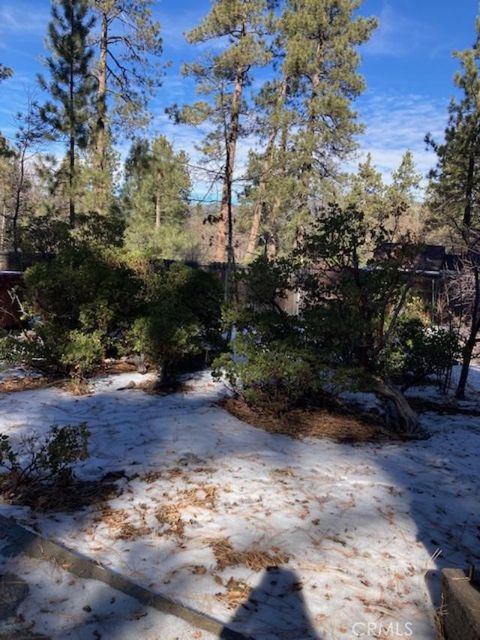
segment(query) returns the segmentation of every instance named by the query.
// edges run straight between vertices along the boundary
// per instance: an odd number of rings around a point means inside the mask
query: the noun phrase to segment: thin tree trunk
[[[279,240],[278,231],[275,223],[277,219],[281,204],[281,198],[277,195],[274,199],[270,216],[272,229],[270,234],[267,252],[268,256],[273,259],[277,255],[280,244]],[[280,177],[285,178],[287,173],[286,162],[286,154],[288,134],[288,129],[286,125],[283,125],[280,146],[281,152],[280,173]]]
[[[12,231],[13,249],[16,256],[17,256],[19,248],[18,224],[21,208],[21,198],[24,186],[25,178],[25,149],[22,148],[19,161],[20,165],[19,167],[20,171],[16,187],[14,210],[12,220]]]
[[[69,150],[68,152],[69,160],[69,222],[71,229],[75,228],[75,200],[74,196],[75,170],[75,122],[74,81],[74,73],[73,62],[70,62],[69,73],[69,116],[70,120],[69,125]],[[70,25],[72,36],[74,27],[73,22],[73,10],[70,15],[71,23]],[[73,60],[74,56],[72,50],[70,53],[70,59]]]
[[[466,191],[465,195],[466,197],[466,201],[464,211],[463,223],[466,228],[470,228],[471,224],[472,210],[472,202],[473,194],[474,178],[475,160],[473,152],[470,152],[468,167],[467,178]]]
[[[233,225],[233,221],[228,219],[232,217],[232,189],[236,152],[239,134],[241,103],[247,69],[243,66],[237,70],[232,101],[230,126],[228,132],[226,132],[226,157],[224,181],[223,185],[221,207],[216,238],[215,249],[215,262],[225,262],[227,248],[230,254],[233,249],[232,238],[228,239],[229,230]]]
[[[155,197],[155,228],[156,230],[160,229],[161,223],[161,206],[160,195],[158,192]]]
[[[71,229],[75,228],[75,219],[76,215],[75,210],[74,185],[75,161],[75,141],[73,136],[70,136],[69,153],[69,222]]]
[[[107,67],[108,45],[108,21],[106,13],[102,13],[102,20],[100,42],[100,52],[98,72],[97,118],[96,122],[95,155],[96,169],[98,173],[96,177],[96,189],[98,196],[97,206],[100,211],[104,209],[106,196],[105,174],[106,168],[106,130],[107,108]]]
[[[257,200],[255,204],[249,236],[244,258],[244,262],[246,262],[255,254],[255,250],[257,246],[261,222],[262,212],[264,203],[263,196]],[[260,185],[259,189],[261,197],[264,195],[264,185]]]
[[[474,349],[477,341],[477,337],[480,330],[480,276],[478,266],[474,266],[475,294],[472,309],[472,317],[469,334],[463,353],[462,367],[459,381],[456,392],[456,399],[465,399],[466,384],[468,379],[469,371]]]
[[[5,242],[6,220],[6,205],[4,200],[3,203],[3,207],[1,220],[0,227],[0,249],[3,250],[5,249]]]

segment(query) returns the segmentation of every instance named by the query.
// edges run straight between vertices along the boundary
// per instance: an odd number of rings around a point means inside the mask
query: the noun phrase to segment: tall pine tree
[[[333,181],[339,174],[338,163],[348,157],[356,147],[355,137],[362,129],[352,108],[352,102],[364,89],[363,79],[358,73],[359,61],[358,46],[367,41],[376,25],[376,20],[353,15],[361,4],[361,0],[286,0],[281,14],[276,23],[279,71],[276,83],[279,92],[266,111],[264,127],[273,136],[267,139],[266,156],[273,154],[276,160],[270,164],[274,171],[263,170],[268,177],[268,184],[257,190],[264,204],[255,206],[248,250],[253,251],[259,223],[259,212],[263,213],[267,235],[278,238],[274,242],[276,251],[280,242],[288,244],[299,241],[304,226],[309,224],[314,208],[332,197],[336,189]],[[276,141],[270,152],[271,139]],[[265,193],[270,194],[265,205]]]
[[[467,227],[480,225],[480,75],[479,71],[480,55],[480,18],[477,18],[477,36],[473,47],[467,50],[454,52],[454,56],[460,61],[461,69],[454,77],[455,86],[461,91],[461,99],[452,99],[449,108],[449,120],[443,143],[436,143],[429,133],[426,140],[428,145],[437,153],[438,161],[436,168],[431,172],[431,181],[432,207],[436,213],[437,221],[442,223],[448,218],[453,218],[457,224]]]
[[[54,0],[52,7],[52,18],[48,28],[47,45],[51,55],[45,59],[45,64],[50,76],[48,80],[40,74],[39,81],[41,88],[50,94],[50,99],[40,110],[41,117],[48,127],[52,138],[66,140],[68,162],[64,165],[68,187],[68,217],[71,228],[75,227],[76,201],[76,186],[78,169],[77,162],[77,150],[86,148],[89,140],[94,82],[91,73],[91,64],[94,50],[88,44],[94,19],[88,17],[88,6],[86,0]]]
[[[456,394],[459,399],[464,397],[471,362],[480,331],[480,18],[476,18],[476,39],[472,48],[454,54],[460,61],[461,69],[454,77],[455,84],[461,92],[461,99],[452,101],[449,107],[449,120],[443,144],[436,144],[429,135],[426,142],[437,152],[438,160],[436,169],[432,171],[430,188],[432,209],[435,213],[436,223],[448,225],[452,234],[464,255],[463,275],[470,274],[470,297],[461,303],[469,307],[468,314],[470,322],[464,347],[462,368]]]
[[[157,60],[162,52],[162,42],[159,23],[153,18],[152,9],[155,4],[154,0],[88,0],[91,9],[97,18],[98,30],[95,39],[95,46],[97,53],[96,75],[97,85],[96,116],[94,139],[95,150],[96,188],[100,208],[104,208],[109,180],[109,138],[112,134],[112,129],[126,133],[131,133],[149,121],[148,100],[161,83],[162,70]]]
[[[266,0],[216,0],[210,12],[197,27],[186,36],[191,44],[210,44],[218,40],[225,42],[225,48],[218,53],[207,53],[200,61],[185,66],[184,72],[195,79],[198,94],[207,98],[182,110],[179,115],[180,121],[198,124],[209,122],[212,127],[204,142],[202,150],[206,159],[214,160],[221,168],[219,172],[222,183],[222,192],[215,245],[215,261],[233,263],[233,213],[232,206],[234,178],[239,140],[246,132],[245,123],[242,119],[246,112],[245,90],[251,82],[253,69],[267,63],[270,58],[265,39],[268,28],[270,2]]]

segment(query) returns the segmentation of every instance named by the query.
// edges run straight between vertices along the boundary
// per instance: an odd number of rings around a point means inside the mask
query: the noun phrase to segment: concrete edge
[[[10,518],[0,515],[0,537],[6,537],[10,542],[9,550],[11,555],[24,554],[30,557],[48,561],[56,561],[61,568],[80,578],[97,580],[135,599],[143,605],[152,607],[164,613],[169,614],[183,620],[196,628],[218,635],[223,640],[254,640],[252,636],[247,636],[230,628],[219,621],[207,615],[175,601],[165,596],[158,594],[138,585],[123,575],[108,569],[98,562],[90,558],[72,550],[61,544],[43,537],[38,534],[23,527]]]
[[[480,636],[480,592],[472,583],[463,570],[446,568],[442,570],[442,594],[445,613],[443,620],[444,633],[446,640],[478,640]]]

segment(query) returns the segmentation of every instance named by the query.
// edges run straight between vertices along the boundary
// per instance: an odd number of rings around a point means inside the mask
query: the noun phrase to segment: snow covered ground
[[[439,603],[439,570],[442,566],[463,567],[470,560],[480,562],[480,508],[478,497],[480,482],[480,418],[472,416],[423,414],[423,425],[433,434],[429,440],[409,443],[353,445],[313,439],[298,441],[248,426],[222,410],[216,402],[224,390],[205,373],[193,377],[186,392],[163,397],[124,387],[145,378],[133,372],[99,379],[91,396],[75,397],[53,387],[0,396],[0,431],[18,440],[33,429],[43,433],[51,424],[89,423],[91,457],[76,468],[78,477],[96,480],[108,471],[124,471],[126,477],[119,481],[123,493],[102,506],[90,505],[74,513],[32,513],[28,508],[0,505],[0,512],[99,561],[140,584],[204,612],[262,640],[350,640],[371,637],[405,638],[411,628],[414,640],[435,639],[435,611]],[[42,596],[61,624],[65,605],[56,603],[57,583],[53,580],[42,589]],[[161,638],[204,638],[208,635],[185,635],[162,622]],[[44,618],[30,615],[36,632],[46,632]],[[475,370],[472,380],[480,388],[480,369]],[[151,637],[137,629],[129,637]],[[103,637],[124,638],[121,631]],[[52,635],[53,613],[47,631]],[[155,612],[144,619],[154,621]]]
[[[59,640],[107,640],[111,639],[120,640],[213,640],[213,636],[203,631],[198,631],[179,619],[140,604],[135,600],[97,581],[78,579],[55,564],[21,556],[6,560],[2,558],[0,545],[0,565],[2,574],[7,571],[29,584],[29,593],[16,612],[16,616],[2,621],[0,616],[0,637],[17,638],[19,630],[33,630],[44,637]]]

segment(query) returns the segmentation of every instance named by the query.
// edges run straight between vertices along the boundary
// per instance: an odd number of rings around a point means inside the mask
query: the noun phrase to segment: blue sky
[[[428,131],[440,136],[445,125],[447,104],[454,92],[452,77],[458,66],[451,54],[452,50],[470,47],[474,40],[474,20],[479,6],[476,0],[365,0],[361,10],[362,14],[379,16],[380,26],[370,42],[362,48],[362,72],[369,88],[355,105],[368,129],[360,140],[361,148],[360,155],[370,151],[377,166],[386,174],[395,167],[406,149],[412,150],[420,170],[425,175],[434,162],[432,154],[426,151],[423,139]],[[50,10],[50,0],[0,0],[0,61],[16,70],[14,77],[0,85],[0,130],[8,136],[13,132],[13,114],[24,106],[28,91],[36,91],[36,74],[43,69],[40,61]],[[166,60],[171,60],[164,83],[152,105],[155,117],[151,132],[167,134],[179,148],[184,148],[195,158],[193,147],[197,133],[189,129],[174,127],[164,115],[165,107],[175,102],[188,101],[192,96],[192,85],[180,76],[180,63],[195,57],[196,50],[185,43],[183,33],[196,24],[209,7],[209,0],[159,0],[155,12],[162,24]],[[241,151],[245,157],[247,147],[245,143]]]

